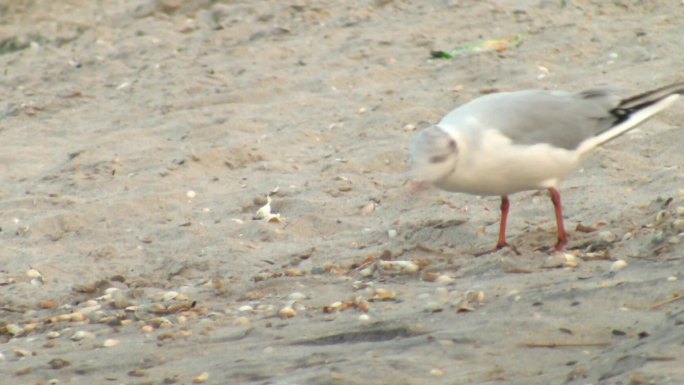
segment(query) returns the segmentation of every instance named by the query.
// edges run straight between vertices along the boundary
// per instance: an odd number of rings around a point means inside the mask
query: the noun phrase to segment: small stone
[[[197,384],[203,383],[207,381],[209,379],[209,375],[208,372],[202,372],[201,374],[196,377],[192,379],[192,383]]]
[[[680,218],[678,218],[673,221],[673,223],[674,229],[679,233],[684,232],[684,219]]]
[[[397,230],[393,229],[389,229],[387,232],[389,238],[392,239],[396,237],[398,235]]]
[[[23,334],[25,330],[20,325],[16,324],[8,324],[4,327],[9,335],[13,336],[17,336]]]
[[[445,374],[446,373],[442,370],[437,368],[433,368],[430,372],[430,375],[434,377],[443,377]]]
[[[61,369],[72,364],[68,361],[60,358],[56,358],[49,361],[48,364],[51,369],[56,370]]]
[[[91,339],[95,338],[95,334],[91,332],[85,331],[77,331],[71,336],[71,340],[76,341],[80,341],[86,339]]]
[[[281,319],[286,319],[296,317],[297,313],[293,307],[289,306],[285,306],[278,311],[278,314]]]
[[[233,322],[234,325],[237,326],[246,327],[251,325],[251,322],[249,318],[245,317],[237,317]]]
[[[164,301],[170,301],[175,299],[179,294],[178,292],[174,291],[169,291],[164,293],[162,298],[163,298]]]
[[[52,331],[48,332],[47,335],[46,335],[48,339],[55,339],[60,337],[62,335],[59,332],[55,331]]]
[[[121,341],[117,339],[107,339],[103,341],[102,346],[106,348],[113,347],[114,347],[120,344]]]
[[[454,282],[454,279],[448,275],[442,274],[443,275],[439,275],[435,280],[436,283],[444,284],[446,285],[450,284]]]
[[[610,268],[610,272],[616,272],[623,269],[627,267],[627,262],[623,260],[617,260],[612,263]]]
[[[678,206],[675,210],[676,216],[679,217],[684,217],[684,206]]]
[[[307,296],[302,293],[298,292],[292,292],[287,298],[293,301],[297,301],[305,299],[306,297]]]
[[[612,243],[616,241],[617,239],[617,235],[609,231],[605,230],[599,232],[599,237],[603,240],[609,243]]]

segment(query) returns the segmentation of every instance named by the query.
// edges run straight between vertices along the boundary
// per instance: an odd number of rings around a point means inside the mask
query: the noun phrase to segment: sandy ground
[[[406,192],[407,145],[415,131],[437,121],[449,110],[486,92],[534,88],[579,90],[598,85],[617,84],[629,95],[682,79],[682,4],[678,1],[307,1],[4,1],[0,1],[0,383],[14,384],[684,384],[684,296],[683,246],[684,216],[684,105],[681,101],[634,132],[607,145],[565,182],[562,193],[573,258],[537,251],[555,241],[553,210],[546,194],[530,192],[513,195],[508,239],[523,253],[519,257],[507,250],[475,259],[473,253],[493,246],[497,232],[498,200],[429,190],[414,196]],[[452,60],[432,59],[430,53],[518,35],[523,43],[498,52],[463,52]],[[269,193],[281,223],[252,219]],[[617,259],[627,261],[626,268],[610,271]]]

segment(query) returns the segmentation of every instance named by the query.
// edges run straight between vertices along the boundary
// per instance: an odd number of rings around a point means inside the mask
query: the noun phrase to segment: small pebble
[[[7,324],[5,327],[7,333],[13,336],[21,335],[24,331],[24,328],[17,324]]]
[[[46,335],[48,339],[55,339],[60,337],[62,335],[59,332],[55,331],[52,331],[48,332],[47,335]]]
[[[244,327],[249,326],[251,325],[251,321],[246,317],[237,317],[233,322],[234,325]]]
[[[209,378],[209,376],[208,372],[202,372],[201,374],[196,377],[192,379],[192,383],[197,384],[206,382]]]
[[[443,307],[440,303],[432,301],[425,303],[424,311],[430,313],[434,313],[443,311]]]
[[[179,294],[178,292],[174,291],[168,291],[163,294],[163,300],[166,301],[170,301],[176,298]]]
[[[86,339],[91,339],[95,338],[95,334],[91,332],[85,331],[77,331],[71,336],[71,340],[76,341],[78,341]]]
[[[363,277],[367,277],[372,276],[375,270],[375,265],[371,265],[359,271],[359,274]]]
[[[443,370],[435,368],[434,368],[430,371],[430,375],[434,377],[442,377],[446,374],[445,373]]]
[[[278,311],[278,316],[282,319],[286,319],[296,317],[297,313],[293,307],[289,306],[285,306]]]
[[[370,320],[370,316],[367,314],[361,314],[358,318],[359,321],[362,322],[369,322]]]
[[[610,267],[610,272],[616,272],[623,269],[627,267],[627,262],[623,260],[617,260],[613,262]]]
[[[20,357],[27,357],[32,355],[33,354],[29,351],[24,349],[16,349],[15,351],[14,349],[15,356]]]
[[[186,192],[186,196],[191,199],[196,197],[196,195],[197,195],[195,191],[191,190],[190,190]]]
[[[454,282],[454,278],[444,274],[440,275],[435,279],[436,284],[437,283],[444,284],[450,284]]]
[[[121,341],[117,339],[107,339],[103,341],[102,346],[107,348],[112,347],[114,347],[120,344]]]
[[[612,243],[616,241],[617,239],[617,235],[609,231],[605,230],[599,232],[599,237],[603,240],[609,243]]]
[[[364,217],[365,216],[372,214],[375,210],[376,206],[376,203],[372,201],[371,201],[362,208],[361,213]]]
[[[684,206],[678,206],[675,211],[677,217],[684,217]]]
[[[390,239],[394,238],[398,235],[397,230],[393,229],[389,229],[387,232],[388,236]]]
[[[679,232],[684,232],[684,219],[680,218],[673,220],[673,225],[676,231]]]

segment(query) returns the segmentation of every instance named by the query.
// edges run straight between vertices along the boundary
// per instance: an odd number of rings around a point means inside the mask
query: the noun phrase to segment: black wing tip
[[[638,111],[648,107],[674,94],[684,94],[684,82],[678,82],[649,91],[622,100],[617,107],[613,108],[610,112],[616,119],[613,125],[617,125],[629,119],[630,115]]]

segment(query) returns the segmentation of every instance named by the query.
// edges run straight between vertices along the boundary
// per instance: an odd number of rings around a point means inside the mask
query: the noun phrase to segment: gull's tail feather
[[[411,172],[413,178],[429,182],[436,182],[444,178],[453,172],[456,165],[458,151],[458,147],[456,142],[448,133],[438,126],[432,126],[419,132],[413,140],[411,144],[410,151],[411,164],[412,168]]]
[[[656,114],[668,107],[684,93],[684,82],[679,82],[631,97],[623,100],[614,108],[610,112],[615,118],[615,122],[610,128],[591,138],[584,141],[579,149],[580,153],[587,153],[591,150],[633,129],[643,123]]]

